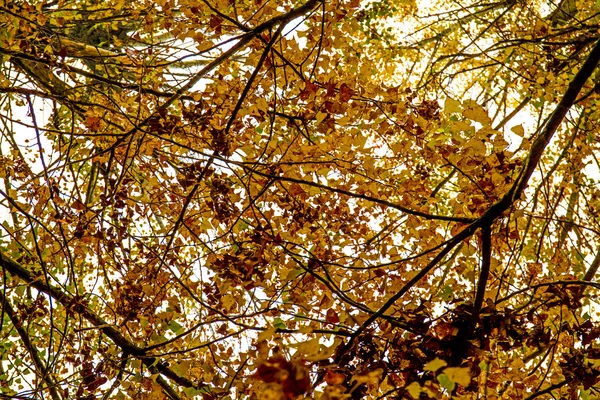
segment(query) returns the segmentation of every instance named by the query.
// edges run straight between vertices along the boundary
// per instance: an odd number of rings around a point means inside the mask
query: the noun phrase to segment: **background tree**
[[[287,1],[60,1],[9,1],[0,6],[2,132],[0,165],[2,213],[0,319],[0,385],[3,396],[19,398],[256,398],[291,399],[301,396],[318,399],[367,398],[597,398],[600,356],[595,275],[599,266],[598,111],[599,15],[594,1],[431,2]]]

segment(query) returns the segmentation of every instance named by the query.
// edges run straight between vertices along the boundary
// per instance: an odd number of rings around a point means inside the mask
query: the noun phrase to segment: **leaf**
[[[273,326],[278,329],[286,329],[286,325],[280,318],[276,318],[275,317]]]
[[[513,133],[520,137],[523,137],[524,133],[524,129],[522,125],[516,125],[512,127],[511,130]]]
[[[412,382],[412,383],[408,385],[405,389],[407,390],[411,397],[415,399],[419,399],[420,397],[421,391],[421,387],[419,383],[417,382]]]
[[[470,151],[468,152],[472,153],[474,157],[483,157],[485,156],[487,152],[487,148],[484,142],[481,140],[474,138],[465,143],[466,148]]]
[[[331,370],[327,370],[325,374],[325,379],[324,377],[325,382],[329,385],[339,385],[343,383],[345,379],[345,375],[338,373],[334,372]]]
[[[275,334],[277,328],[273,326],[264,330],[258,334],[257,341],[260,342],[271,339]]]
[[[293,183],[290,187],[289,191],[292,196],[297,196],[301,198],[305,198],[307,197],[307,193],[306,192],[299,184],[295,183]]]
[[[445,374],[451,382],[456,383],[464,387],[470,386],[471,378],[471,373],[469,368],[457,367],[450,367],[443,370],[443,374]]]
[[[316,122],[320,124],[328,115],[327,113],[322,112],[318,112],[315,118],[316,118]]]
[[[339,323],[340,320],[339,319],[338,313],[332,309],[328,309],[326,315],[326,321],[331,323],[335,324]]]
[[[315,95],[318,89],[318,86],[309,81],[305,81],[304,84],[304,88],[301,92],[300,95],[300,99],[305,100],[306,100]]]
[[[347,84],[343,83],[340,87],[340,100],[342,103],[346,103],[351,99],[354,94],[354,92]]]
[[[296,344],[295,346],[300,354],[307,356],[318,354],[321,348],[320,342],[318,338],[315,338],[310,340]]]
[[[440,384],[440,386],[449,392],[450,392],[454,391],[455,387],[456,386],[454,381],[447,375],[443,373],[439,374],[436,378]]]
[[[383,373],[383,369],[379,368],[362,375],[354,375],[352,378],[353,381],[359,384],[379,384],[381,377]]]
[[[187,397],[189,398],[193,398],[196,396],[201,395],[205,393],[205,391],[191,387],[186,387],[188,388],[184,388],[184,392]]]
[[[88,116],[86,119],[86,123],[89,128],[91,132],[98,132],[100,128],[101,124],[101,118],[100,118],[96,116]]]
[[[435,358],[435,359],[429,362],[425,365],[423,369],[426,371],[430,371],[434,372],[443,367],[447,365],[446,361],[442,360],[438,358]]]
[[[487,111],[481,106],[472,100],[465,100],[463,104],[465,108],[462,113],[464,117],[465,117],[486,126],[491,124],[491,119],[488,115]]]
[[[461,113],[462,109],[460,101],[454,99],[450,97],[447,97],[444,106],[444,113],[448,115],[455,113]]]

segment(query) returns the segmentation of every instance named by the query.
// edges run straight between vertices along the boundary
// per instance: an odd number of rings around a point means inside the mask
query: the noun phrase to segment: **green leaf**
[[[589,400],[590,398],[590,393],[588,390],[584,390],[582,388],[579,392],[578,398],[581,400]]]
[[[278,329],[286,329],[287,327],[285,323],[279,318],[276,318],[275,317],[273,326]]]
[[[247,222],[241,219],[240,219],[236,225],[237,230],[240,232],[245,230],[248,229],[249,225]]]
[[[184,392],[187,397],[192,398],[192,397],[201,395],[205,393],[206,393],[206,391],[201,389],[197,389],[192,387],[186,387],[188,388],[184,388]]]
[[[453,299],[454,297],[454,293],[452,287],[449,285],[444,285],[440,290],[438,294],[440,298],[444,301],[449,301]]]
[[[490,370],[490,363],[485,361],[481,361],[479,364],[479,367],[482,372],[489,372]]]
[[[170,330],[176,334],[180,334],[183,333],[183,328],[179,323],[174,320],[170,322],[168,326]]]
[[[437,376],[437,379],[441,386],[443,388],[451,392],[453,391],[455,387],[455,383],[445,374],[442,373]]]

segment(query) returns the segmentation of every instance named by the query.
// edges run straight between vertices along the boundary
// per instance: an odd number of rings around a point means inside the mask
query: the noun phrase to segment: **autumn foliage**
[[[307,0],[0,0],[0,282],[0,397],[26,399],[397,399],[591,399],[600,397],[600,325],[596,276],[600,261],[600,11],[596,0],[417,1]]]

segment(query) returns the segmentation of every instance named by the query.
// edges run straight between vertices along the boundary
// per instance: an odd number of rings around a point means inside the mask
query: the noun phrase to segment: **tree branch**
[[[2,292],[0,290],[0,304],[2,304],[3,309],[9,317],[10,320],[17,332],[25,348],[31,357],[36,368],[37,374],[46,384],[50,392],[50,395],[53,400],[61,400],[61,396],[57,389],[57,385],[39,356],[35,347],[31,342],[30,338],[26,330],[22,328],[22,323],[18,318],[14,310]]]
[[[482,237],[482,245],[481,252],[482,264],[478,282],[477,289],[470,321],[468,327],[468,334],[471,338],[479,318],[479,314],[484,300],[486,286],[489,276],[491,260],[491,230],[490,226],[484,226],[481,233]]]
[[[112,340],[121,349],[128,354],[140,359],[149,367],[154,366],[158,372],[171,380],[181,386],[199,389],[205,388],[208,390],[209,386],[205,384],[197,385],[188,379],[180,376],[160,362],[157,358],[147,354],[146,350],[138,346],[133,342],[121,334],[114,326],[110,324],[72,296],[49,284],[43,281],[43,277],[34,275],[28,270],[2,252],[0,252],[0,267],[23,280],[29,285],[35,289],[52,297],[66,308],[70,309],[81,316]]]
[[[528,158],[517,180],[503,198],[489,208],[480,218],[473,222],[451,239],[438,254],[396,293],[376,312],[369,317],[356,331],[345,346],[345,350],[349,350],[354,344],[359,335],[378,318],[386,312],[390,307],[433,269],[451,249],[463,240],[471,236],[476,230],[485,226],[489,226],[517,201],[523,192],[544,151],[550,140],[562,122],[568,111],[575,101],[584,84],[591,75],[600,61],[600,39],[591,51],[582,67],[570,83],[568,88],[560,102],[549,119],[543,131],[533,144]],[[338,354],[345,354],[344,350]]]

